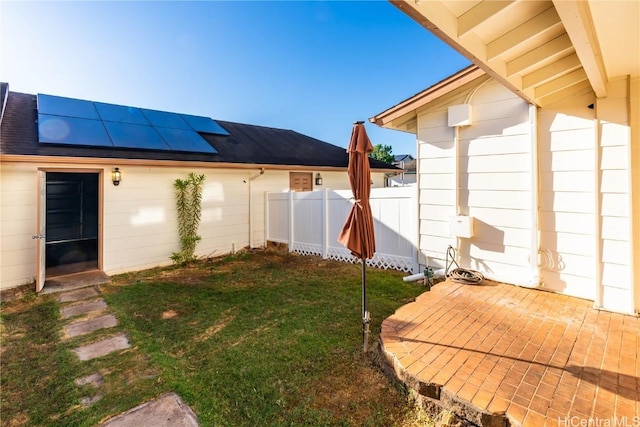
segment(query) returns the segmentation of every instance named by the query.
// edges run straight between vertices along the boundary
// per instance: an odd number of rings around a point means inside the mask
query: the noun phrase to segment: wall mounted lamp
[[[113,185],[118,186],[121,180],[121,171],[116,167],[112,172],[112,179]]]
[[[323,180],[321,174],[319,173],[317,173],[315,177],[315,185],[320,186],[323,184]]]

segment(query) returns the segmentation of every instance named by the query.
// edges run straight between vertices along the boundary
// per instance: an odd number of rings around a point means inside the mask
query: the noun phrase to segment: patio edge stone
[[[424,409],[433,414],[437,414],[443,411],[451,411],[455,416],[456,422],[463,426],[498,427],[504,427],[512,425],[504,413],[489,413],[481,410],[470,402],[458,398],[455,394],[448,391],[441,385],[433,383],[421,381],[413,375],[407,372],[393,352],[387,351],[381,339],[378,343],[383,363],[382,370],[402,381],[415,395],[416,399]]]

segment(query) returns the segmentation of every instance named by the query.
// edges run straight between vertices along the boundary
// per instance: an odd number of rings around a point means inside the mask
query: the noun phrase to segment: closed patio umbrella
[[[369,199],[370,195],[371,175],[368,154],[373,151],[373,147],[367,135],[363,122],[359,121],[354,124],[349,145],[347,149],[349,155],[348,172],[350,184],[354,199],[354,203],[348,215],[337,241],[349,249],[353,255],[361,260],[362,266],[362,311],[363,333],[363,352],[367,351],[370,315],[367,310],[366,291],[366,259],[373,258],[375,250],[374,226]]]

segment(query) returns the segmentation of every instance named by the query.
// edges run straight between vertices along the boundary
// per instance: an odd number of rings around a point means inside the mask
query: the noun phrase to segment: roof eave
[[[411,120],[415,120],[415,111],[421,107],[459,88],[472,81],[485,75],[487,73],[475,64],[467,67],[411,97],[384,111],[370,118],[369,121],[381,127],[386,127],[398,130],[407,130],[411,126],[407,125]],[[404,129],[399,128],[403,125]]]

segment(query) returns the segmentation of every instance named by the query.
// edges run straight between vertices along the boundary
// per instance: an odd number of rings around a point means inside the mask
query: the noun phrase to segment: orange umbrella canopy
[[[347,150],[349,154],[348,175],[355,202],[350,211],[342,230],[338,237],[338,241],[352,252],[354,256],[363,260],[373,258],[375,250],[375,242],[373,218],[369,201],[371,177],[368,153],[373,152],[373,146],[366,132],[363,122],[356,122],[353,127],[350,142]]]

